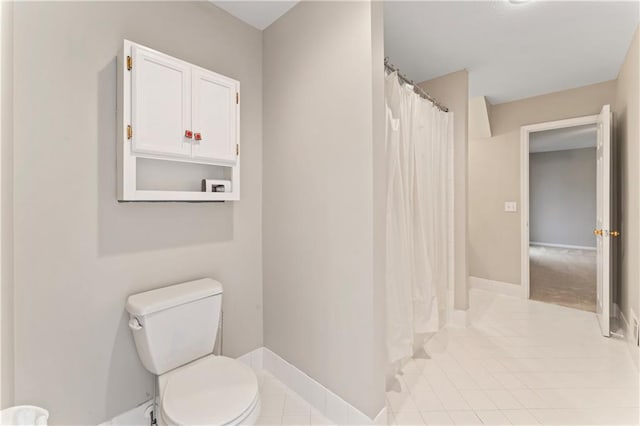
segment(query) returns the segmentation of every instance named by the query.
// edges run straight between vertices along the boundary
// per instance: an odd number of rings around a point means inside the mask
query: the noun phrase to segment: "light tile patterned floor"
[[[312,425],[328,425],[333,424],[307,403],[307,402],[268,372],[263,370],[258,372],[258,377],[260,389],[261,405],[260,415],[255,425],[272,425],[276,426],[285,425],[307,426]]]
[[[639,376],[624,341],[601,337],[595,314],[544,303],[497,295],[472,289],[469,314],[472,325],[468,328],[446,328],[424,346],[431,359],[413,359],[405,366],[394,387],[400,390],[387,392],[391,424],[403,425],[638,425],[640,418]]]

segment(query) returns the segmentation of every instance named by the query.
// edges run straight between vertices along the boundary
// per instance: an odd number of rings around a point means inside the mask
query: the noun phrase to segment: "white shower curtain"
[[[449,220],[448,210],[450,154],[452,143],[452,113],[442,112],[429,101],[415,94],[411,86],[401,85],[395,72],[386,75],[385,92],[386,108],[387,200],[387,273],[386,277],[387,343],[389,362],[395,362],[411,356],[421,334],[438,331],[440,325],[440,316],[445,311],[448,278]]]

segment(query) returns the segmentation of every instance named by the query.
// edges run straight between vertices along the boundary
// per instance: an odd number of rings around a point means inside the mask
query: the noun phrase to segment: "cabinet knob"
[[[190,130],[185,130],[185,137],[191,139],[193,136],[193,132]]]
[[[202,140],[202,136],[201,133],[195,133],[194,135],[194,139],[198,141]]]

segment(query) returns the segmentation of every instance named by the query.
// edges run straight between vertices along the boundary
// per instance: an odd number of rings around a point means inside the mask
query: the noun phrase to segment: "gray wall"
[[[2,14],[1,28],[2,56],[1,60],[2,74],[1,88],[2,100],[0,121],[2,142],[1,147],[1,199],[2,209],[0,213],[1,239],[0,275],[2,282],[0,316],[1,331],[1,359],[0,372],[2,397],[0,401],[0,406],[4,408],[13,404],[14,388],[14,325],[13,316],[14,312],[13,303],[13,60],[13,2],[1,2]]]
[[[617,301],[627,321],[631,321],[632,313],[640,316],[640,246],[640,158],[640,30],[637,28],[618,77],[616,89],[616,100],[614,116],[616,145],[618,150],[618,166],[614,169],[619,183],[617,192],[620,202],[617,220],[617,226],[622,235],[615,241],[619,262],[619,292]],[[640,355],[636,350],[634,360],[637,366],[640,364]]]
[[[372,418],[384,407],[384,384],[382,282],[380,262],[384,259],[384,222],[379,214],[384,212],[383,162],[384,142],[380,124],[384,122],[382,61],[383,57],[381,6],[367,2],[303,2],[297,5],[264,32],[264,200],[263,211],[264,295],[265,310],[264,319],[265,345]],[[372,87],[379,88],[374,97]]]
[[[15,133],[14,156],[15,280],[15,403],[33,403],[51,410],[51,424],[97,424],[149,398],[153,380],[139,362],[126,321],[124,306],[128,294],[203,276],[218,278],[225,286],[225,354],[236,357],[262,345],[261,219],[262,143],[262,34],[206,2],[105,2],[41,3],[19,2],[14,8],[14,119]],[[208,204],[170,203],[116,203],[115,170],[116,111],[116,53],[126,38],[241,80],[242,201]]]
[[[613,104],[615,99],[616,80],[591,85],[496,105],[491,108],[491,119],[492,137],[470,139],[469,147],[469,274],[476,277],[516,284],[521,282],[520,258],[521,212],[514,213],[504,212],[504,201],[520,201],[520,126],[531,124],[597,114],[605,104]]]
[[[593,232],[596,222],[596,148],[590,148],[534,153],[530,154],[530,242],[591,247],[596,247],[596,240]],[[585,137],[595,138],[594,134]]]
[[[388,366],[386,344],[386,259],[387,253],[386,237],[387,213],[386,130],[385,72],[383,64],[384,60],[384,23],[383,2],[371,1],[371,58],[372,80],[372,110],[373,132],[372,136],[373,198],[373,264],[372,318],[369,331],[372,335],[371,340],[372,349],[369,355],[371,359],[372,377],[371,387],[367,390],[369,394],[369,415],[374,416],[385,406],[386,372]]]

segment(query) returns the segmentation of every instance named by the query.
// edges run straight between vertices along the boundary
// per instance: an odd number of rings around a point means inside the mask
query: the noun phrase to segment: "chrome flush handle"
[[[128,323],[129,327],[130,328],[135,331],[138,331],[142,329],[143,328],[138,318],[133,318],[132,317]]]

